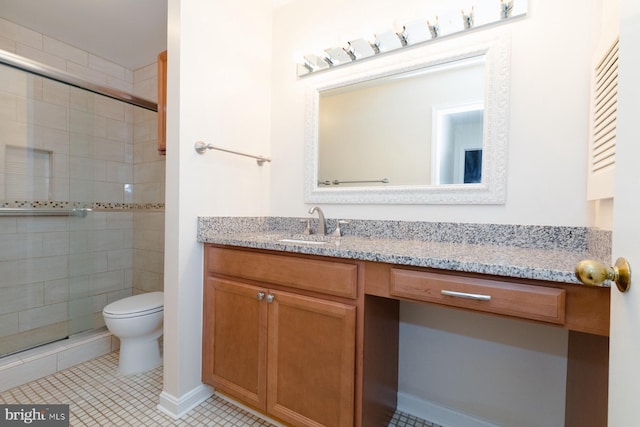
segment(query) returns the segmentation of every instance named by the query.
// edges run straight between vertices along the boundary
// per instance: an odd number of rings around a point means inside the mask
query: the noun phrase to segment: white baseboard
[[[213,389],[207,385],[201,384],[189,392],[178,398],[164,391],[160,394],[159,403],[157,409],[175,419],[179,419],[191,410],[208,398],[213,395]]]
[[[500,427],[497,425],[485,420],[479,419],[429,401],[423,400],[409,394],[398,392],[398,398],[397,409],[401,411],[418,417],[445,427]]]

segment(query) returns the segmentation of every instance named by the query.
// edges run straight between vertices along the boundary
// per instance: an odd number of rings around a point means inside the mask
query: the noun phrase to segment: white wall
[[[564,425],[567,337],[566,330],[532,323],[440,307],[408,302],[401,304],[399,387],[398,408],[444,426],[480,426],[484,420],[492,425],[527,427]]]
[[[201,386],[201,345],[203,262],[203,248],[196,240],[197,215],[264,215],[268,213],[270,164],[260,167],[252,160],[220,152],[209,152],[201,156],[193,149],[195,141],[201,140],[239,151],[269,155],[270,116],[271,4],[260,0],[245,0],[220,2],[169,0],[168,5],[168,68],[165,248],[165,284],[164,389],[160,401],[160,409],[177,416],[208,395],[207,389]]]

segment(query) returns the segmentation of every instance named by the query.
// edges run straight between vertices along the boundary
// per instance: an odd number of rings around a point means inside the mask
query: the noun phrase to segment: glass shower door
[[[105,326],[101,309],[109,303],[135,293],[162,289],[162,251],[164,162],[156,158],[157,123],[156,106],[153,102],[91,83],[0,50],[0,357]],[[133,195],[134,180],[140,190],[136,201]],[[133,170],[136,163],[139,167],[134,178]],[[134,249],[134,233],[138,243]]]
[[[70,274],[74,259],[73,254],[82,250],[86,237],[75,231],[88,227],[93,220],[91,216],[68,216],[73,208],[82,207],[82,202],[71,199],[71,166],[70,155],[72,149],[70,125],[71,109],[74,100],[70,86],[0,64],[0,208],[0,316],[0,356],[65,338],[71,334],[93,328],[92,309],[88,280],[79,275]]]

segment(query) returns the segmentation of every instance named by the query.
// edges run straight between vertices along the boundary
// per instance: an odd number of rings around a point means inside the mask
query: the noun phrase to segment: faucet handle
[[[300,219],[300,222],[305,223],[306,223],[306,226],[304,232],[303,230],[303,234],[308,235],[312,234],[312,232],[309,219]]]
[[[349,224],[350,222],[351,221],[343,220],[338,220],[337,223],[336,228],[331,234],[331,236],[335,236],[339,237],[342,236],[342,231],[340,227],[341,223],[343,225]]]

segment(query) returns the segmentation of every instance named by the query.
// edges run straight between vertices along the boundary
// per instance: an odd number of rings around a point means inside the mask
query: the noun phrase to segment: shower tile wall
[[[151,204],[164,203],[165,197],[165,158],[157,153],[157,114],[144,109],[135,109],[134,113],[133,180],[134,185],[133,196],[133,202],[141,204]],[[164,290],[164,210],[154,211],[148,209],[134,212],[133,275],[133,294],[137,293]],[[150,100],[157,101],[157,64],[153,63],[134,72],[134,94]]]
[[[0,18],[0,48],[19,55],[42,63],[61,70],[65,70],[76,76],[98,84],[121,90],[128,93],[133,93],[133,72],[120,65],[105,60],[90,53],[37,32]]]
[[[57,202],[86,204],[93,203],[105,207],[82,218],[50,217],[46,218],[0,217],[0,353],[42,342],[42,336],[73,333],[85,328],[86,321],[96,327],[103,326],[101,310],[108,303],[130,294],[163,289],[164,199],[164,158],[156,154],[156,114],[55,82],[31,77],[27,79],[18,71],[2,67],[0,79],[0,195],[0,202],[41,201],[45,192],[49,193],[49,206],[55,206]],[[86,79],[154,100],[156,96],[156,64],[150,65],[134,72],[85,52],[0,18],[0,48],[68,71]],[[49,164],[51,168],[36,167],[37,172],[22,177],[31,187],[16,187],[13,172],[20,174],[20,163],[13,160],[22,156],[22,160]],[[67,313],[71,313],[75,321],[66,323]],[[27,119],[36,126],[26,126]]]

